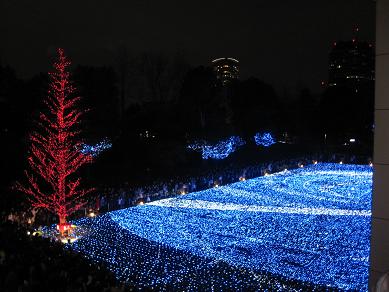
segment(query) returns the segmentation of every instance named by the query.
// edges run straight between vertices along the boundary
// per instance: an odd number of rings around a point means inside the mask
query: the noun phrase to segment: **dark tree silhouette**
[[[77,84],[79,93],[83,97],[82,102],[85,106],[93,104],[93,108],[90,109],[87,116],[84,121],[85,128],[87,128],[88,138],[97,141],[103,137],[111,137],[115,136],[117,130],[115,129],[118,123],[118,117],[120,113],[120,109],[117,86],[117,76],[113,68],[107,67],[77,66],[74,71],[73,78]]]
[[[217,85],[217,80],[212,68],[200,66],[193,69],[188,72],[184,80],[181,92],[180,106],[181,110],[183,124],[189,132],[195,132],[204,134],[205,130],[210,131],[214,128],[215,121],[219,116],[220,120],[225,120],[217,114],[217,111],[220,110],[220,91]]]
[[[237,87],[232,97],[232,107],[234,110],[234,123],[240,131],[246,135],[250,135],[256,131],[276,128],[279,122],[278,123],[280,107],[278,98],[273,87],[270,85],[256,78],[251,78],[240,83]]]

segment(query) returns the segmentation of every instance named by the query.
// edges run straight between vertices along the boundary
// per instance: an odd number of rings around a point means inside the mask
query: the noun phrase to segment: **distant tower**
[[[233,58],[217,58],[212,61],[212,65],[217,77],[217,79],[221,80],[222,84],[224,85],[228,84],[231,80],[238,79],[239,77],[239,61]]]
[[[346,41],[340,41],[334,42],[329,55],[329,79],[328,86],[345,86],[357,90],[362,86],[368,84],[374,84],[374,74],[375,76],[374,68],[375,56],[373,45],[366,42],[358,41],[358,35],[359,29],[355,27],[352,40]]]

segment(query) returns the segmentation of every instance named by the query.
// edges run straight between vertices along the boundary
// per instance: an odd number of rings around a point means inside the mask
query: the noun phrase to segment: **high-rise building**
[[[328,86],[345,86],[357,90],[362,86],[367,85],[374,85],[374,76],[375,74],[374,69],[375,55],[373,46],[367,42],[359,41],[357,37],[358,29],[355,29],[355,34],[351,41],[340,41],[334,42],[329,55],[329,79]]]
[[[370,255],[369,260],[370,265],[369,284],[369,291],[386,291],[389,284],[389,194],[389,126],[389,41],[388,37],[389,33],[389,1],[385,0],[377,0],[376,3],[376,66],[377,72],[375,86],[375,105],[374,158],[373,193],[372,202]]]
[[[228,84],[231,80],[238,79],[239,77],[239,61],[233,58],[217,58],[212,61],[212,65],[216,75],[219,80],[221,80],[222,84],[224,85]]]

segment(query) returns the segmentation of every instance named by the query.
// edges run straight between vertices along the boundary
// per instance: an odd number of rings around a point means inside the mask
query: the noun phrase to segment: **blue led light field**
[[[369,255],[370,218],[372,182],[372,168],[367,166],[329,164],[322,163],[279,173],[178,197],[156,201],[145,205],[112,212],[93,220],[81,220],[77,223],[90,229],[89,235],[73,243],[71,247],[97,262],[102,261],[122,280],[148,286],[171,284],[189,290],[197,290],[201,287],[221,287],[237,289],[257,288],[275,290],[293,290],[293,286],[285,286],[284,279],[294,279],[315,284],[340,289],[367,290]],[[134,274],[138,275],[136,280],[129,278]],[[275,275],[279,280],[273,279],[270,275]]]

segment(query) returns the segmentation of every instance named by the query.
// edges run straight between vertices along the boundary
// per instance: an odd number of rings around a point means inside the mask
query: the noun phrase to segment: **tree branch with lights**
[[[48,95],[44,101],[48,111],[40,114],[37,129],[30,134],[30,143],[28,161],[29,169],[25,171],[27,183],[16,182],[16,189],[27,194],[32,207],[45,209],[57,215],[61,224],[66,224],[67,217],[86,205],[86,196],[94,189],[81,187],[81,179],[77,173],[82,166],[92,161],[92,155],[79,151],[83,143],[79,137],[81,132],[79,128],[84,110],[79,109],[78,104],[81,98],[74,96],[75,88],[70,79],[68,68],[71,63],[65,55],[63,49],[58,49],[58,56],[53,65],[54,71],[49,73],[50,81]]]

